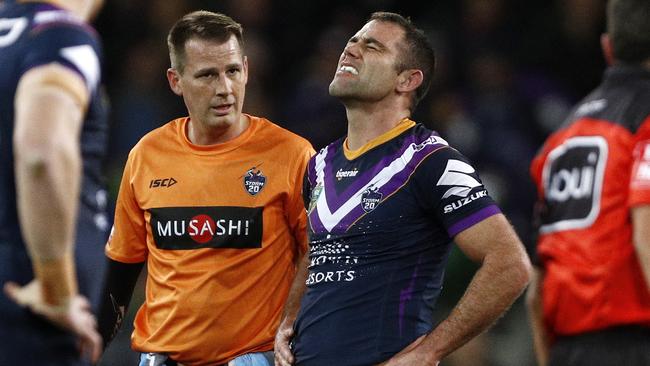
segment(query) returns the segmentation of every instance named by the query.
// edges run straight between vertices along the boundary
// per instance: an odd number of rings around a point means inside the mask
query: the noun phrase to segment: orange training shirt
[[[123,173],[116,209],[114,229],[106,247],[106,254],[113,260],[128,263],[147,261],[146,299],[135,318],[132,346],[137,351],[165,353],[175,360],[190,366],[223,364],[243,353],[272,350],[274,337],[294,275],[297,256],[306,250],[306,218],[301,193],[302,179],[308,159],[315,152],[306,140],[262,118],[249,116],[251,125],[239,136],[229,142],[208,146],[193,145],[187,138],[186,128],[189,118],[177,119],[147,134],[131,151]]]

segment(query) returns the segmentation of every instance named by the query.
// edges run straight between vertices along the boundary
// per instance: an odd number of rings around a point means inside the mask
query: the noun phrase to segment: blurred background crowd
[[[437,69],[433,87],[412,118],[435,130],[473,161],[490,193],[499,203],[526,244],[532,246],[534,237],[530,220],[535,193],[527,171],[530,161],[546,135],[562,123],[572,105],[599,83],[605,64],[600,51],[599,38],[604,29],[604,0],[449,0],[427,1],[390,0],[108,0],[95,24],[105,43],[105,82],[111,105],[111,150],[109,162],[109,181],[113,203],[126,155],[142,135],[174,118],[186,115],[182,100],[169,90],[165,74],[169,64],[166,35],[173,23],[188,11],[202,9],[227,13],[244,26],[245,50],[249,60],[249,76],[244,111],[267,118],[307,138],[317,150],[346,133],[344,107],[327,92],[339,56],[347,40],[358,30],[373,11],[394,11],[409,17],[426,32],[436,51]],[[532,343],[521,298],[509,313],[490,331],[451,356],[442,366],[468,365],[507,366],[533,365]],[[462,294],[474,271],[474,266],[458,253],[453,253],[447,273],[446,285],[438,305],[439,316],[443,317]],[[130,331],[126,326],[105,358],[103,365],[127,365],[133,357],[125,351]],[[142,297],[134,296],[136,306]]]

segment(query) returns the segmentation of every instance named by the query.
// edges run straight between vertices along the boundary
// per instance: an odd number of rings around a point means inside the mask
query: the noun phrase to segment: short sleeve
[[[146,231],[146,226],[144,212],[137,203],[132,187],[132,168],[134,152],[132,151],[126,164],[122,178],[118,195],[115,212],[114,225],[107,243],[105,250],[106,255],[110,258],[117,261],[127,263],[136,263],[145,261],[147,256]]]
[[[425,159],[417,170],[415,178],[418,197],[422,198],[420,204],[438,220],[445,228],[451,237],[493,215],[501,212],[487,191],[475,169],[463,155],[453,148],[444,148],[438,150]]]
[[[101,76],[101,50],[98,38],[91,28],[80,23],[54,22],[36,26],[30,33],[26,52],[19,71],[21,75],[35,67],[51,63],[57,63],[79,74],[85,82],[91,95],[95,93],[99,84]]]
[[[290,182],[291,190],[290,188],[291,195],[288,210],[290,226],[299,248],[299,253],[305,253],[307,249],[307,219],[304,201],[304,188],[303,184],[305,180],[307,166],[310,159],[314,152],[313,148],[306,142],[305,146],[295,158],[294,169],[291,173],[294,180]]]

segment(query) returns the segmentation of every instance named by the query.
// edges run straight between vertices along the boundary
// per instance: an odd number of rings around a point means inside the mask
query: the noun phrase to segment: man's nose
[[[215,78],[214,83],[215,94],[220,95],[227,95],[231,93],[232,91],[232,80],[231,80],[223,75],[218,76],[220,77]]]
[[[343,53],[344,57],[347,57],[358,58],[360,54],[359,47],[357,43],[350,43],[344,48]]]

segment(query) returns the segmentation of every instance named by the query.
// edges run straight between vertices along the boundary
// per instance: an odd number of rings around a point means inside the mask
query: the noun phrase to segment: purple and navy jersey
[[[312,158],[305,178],[304,197],[309,216],[310,262],[307,287],[295,325],[294,352],[299,366],[352,365],[373,365],[384,361],[433,328],[433,309],[442,287],[444,271],[453,236],[500,211],[488,194],[475,170],[464,156],[450,146],[437,133],[406,119],[393,132],[393,137],[350,159],[345,153],[343,140],[332,143]]]
[[[0,243],[15,243],[20,247],[22,243],[17,217],[12,135],[14,130],[14,102],[17,86],[21,77],[32,68],[53,63],[61,65],[79,74],[83,79],[91,95],[91,101],[86,114],[81,133],[81,151],[83,158],[83,177],[80,207],[84,215],[89,216],[99,230],[104,231],[110,226],[104,213],[106,201],[102,171],[107,142],[107,120],[105,103],[99,89],[101,64],[101,49],[99,37],[91,27],[69,12],[45,3],[0,3],[0,208]]]

